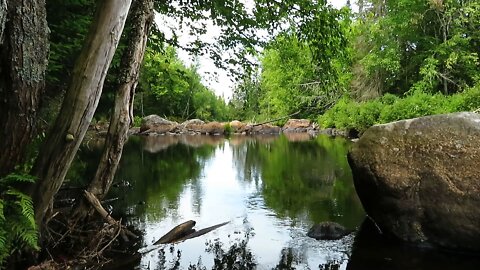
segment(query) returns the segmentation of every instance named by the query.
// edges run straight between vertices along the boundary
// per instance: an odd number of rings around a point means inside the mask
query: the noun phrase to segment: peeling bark
[[[31,173],[39,178],[34,188],[31,192],[35,208],[35,220],[40,229],[46,213],[55,195],[62,184],[65,176],[93,117],[94,112],[98,104],[101,94],[105,77],[122,33],[129,8],[132,0],[104,0],[98,2],[97,11],[86,41],[74,68],[72,81],[66,95],[59,114],[54,125],[40,151]]]
[[[126,50],[122,58],[120,69],[120,81],[115,99],[113,114],[112,114],[103,152],[95,175],[87,190],[100,199],[103,199],[107,193],[111,185],[122,154],[124,144],[128,137],[128,131],[133,119],[133,99],[138,79],[139,73],[145,50],[150,26],[153,21],[153,0],[139,0],[132,4],[129,20],[132,30],[127,40]],[[73,216],[76,221],[84,219],[88,214],[90,206],[83,201],[74,210]]]
[[[0,0],[0,113],[0,176],[5,175],[12,171],[16,165],[20,164],[24,161],[27,148],[35,134],[35,125],[40,101],[40,97],[44,90],[45,82],[45,74],[49,49],[48,34],[48,28],[46,19],[45,0]]]

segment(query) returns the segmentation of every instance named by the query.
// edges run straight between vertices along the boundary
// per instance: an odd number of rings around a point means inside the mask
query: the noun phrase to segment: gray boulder
[[[473,113],[456,113],[444,115],[438,115],[395,122],[383,125],[377,125],[368,129],[350,151],[348,157],[353,174],[355,188],[367,214],[374,220],[383,232],[405,241],[421,245],[430,245],[462,250],[480,251],[480,115]]]
[[[289,119],[285,124],[281,130],[285,133],[296,133],[307,132],[307,131],[311,126],[311,121],[307,119]]]
[[[248,135],[249,134],[253,135],[272,134],[280,134],[281,130],[281,128],[280,127],[269,124],[260,124],[262,125],[258,125],[248,126],[245,128]]]
[[[339,239],[347,235],[353,231],[347,229],[341,225],[337,223],[333,222],[321,222],[323,223],[316,224],[311,227],[307,234],[307,236],[314,238],[317,240],[334,240]]]
[[[163,134],[168,132],[178,126],[178,123],[170,121],[161,117],[157,115],[150,115],[143,118],[142,121],[140,129],[140,133],[154,133]]]
[[[205,122],[199,119],[191,119],[182,123],[179,127],[179,128],[181,131],[181,133],[187,132],[188,133],[196,134],[197,133],[201,133],[203,128],[205,124]]]

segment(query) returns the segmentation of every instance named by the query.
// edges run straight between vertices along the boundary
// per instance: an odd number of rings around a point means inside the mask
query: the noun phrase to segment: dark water
[[[144,232],[143,245],[147,251],[154,242],[176,225],[188,220],[195,220],[197,230],[227,221],[231,223],[208,234],[173,245],[166,245],[145,254],[135,269],[366,269],[479,269],[480,261],[471,257],[426,250],[419,250],[384,240],[370,223],[363,223],[365,215],[354,189],[346,155],[350,143],[343,139],[335,139],[324,137],[310,138],[302,134],[296,137],[234,137],[230,138],[201,136],[181,137],[162,136],[154,137],[132,137],[126,146],[115,182],[130,185],[111,188],[111,198],[119,198],[114,203],[115,213],[124,215],[128,222]],[[335,221],[350,229],[363,229],[337,241],[318,241],[305,236],[308,229],[314,224],[323,221]],[[89,171],[94,168],[98,150],[94,147],[81,152],[80,158],[91,161],[78,162],[70,177],[75,178],[75,172]]]

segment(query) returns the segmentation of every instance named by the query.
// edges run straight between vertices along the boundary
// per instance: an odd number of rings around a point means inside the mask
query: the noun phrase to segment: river
[[[109,197],[115,199],[112,204],[115,215],[122,215],[127,222],[143,232],[142,250],[149,250],[133,268],[137,269],[385,269],[477,269],[479,261],[474,258],[428,250],[418,250],[384,240],[370,222],[363,223],[365,214],[355,192],[346,156],[350,142],[341,138],[330,138],[322,136],[311,138],[306,134],[296,134],[288,136],[260,136],[256,137],[236,136],[229,138],[218,136],[167,136],[131,137],[124,149],[124,153]],[[198,229],[229,221],[227,225],[205,235],[176,244],[164,245],[151,250],[152,244],[173,227],[187,220],[194,220]],[[330,241],[316,240],[305,236],[311,225],[324,221],[333,221],[355,231],[362,227],[362,233],[353,233],[339,240]],[[76,173],[86,175],[95,167],[99,146],[82,150],[79,158],[88,161],[76,162]]]

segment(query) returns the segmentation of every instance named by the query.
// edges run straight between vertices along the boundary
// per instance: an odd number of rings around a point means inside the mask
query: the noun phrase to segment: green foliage
[[[315,80],[315,67],[312,63],[312,55],[307,45],[303,42],[299,41],[297,37],[292,35],[281,35],[276,38],[271,47],[263,53],[262,62],[262,70],[260,86],[264,94],[261,104],[261,111],[265,114],[272,118],[287,115],[295,112],[302,107],[308,105],[308,94],[299,94],[302,90],[301,85],[302,84]]]
[[[262,119],[269,119],[286,116],[293,113],[300,112],[299,117],[312,117],[326,109],[339,98],[346,89],[349,76],[340,76],[345,66],[340,52],[345,53],[337,49],[338,56],[332,55],[330,61],[319,60],[315,46],[320,44],[312,44],[313,40],[308,41],[294,33],[292,28],[289,32],[285,32],[278,35],[270,42],[260,58],[262,70],[260,74],[246,74],[235,89],[232,103],[236,110],[240,111],[240,118],[252,118],[257,115]]]
[[[37,242],[38,238],[34,216],[34,210],[33,203],[30,197],[17,189],[16,186],[26,183],[33,183],[34,179],[31,175],[10,174],[0,179],[0,267],[5,263],[9,256],[26,248],[35,249],[39,249]]]
[[[147,50],[144,59],[139,85],[139,90],[143,95],[143,110],[147,115],[152,114],[156,114],[182,120],[193,118],[198,118],[209,121],[214,120],[222,120],[227,118],[228,110],[224,100],[218,97],[209,89],[202,84],[200,75],[198,74],[196,66],[186,67],[176,54],[176,50],[172,47],[167,47],[163,53],[159,53],[151,50]],[[137,102],[137,107],[141,105],[137,101],[141,100],[136,98]]]
[[[463,111],[473,111],[480,108],[480,85],[468,89],[463,92],[448,96],[439,93],[433,94],[426,93],[418,90],[407,95],[403,98],[399,98],[393,95],[388,94],[376,99],[364,102],[357,102],[349,98],[344,97],[333,107],[324,114],[320,116],[318,120],[321,126],[325,128],[332,127],[343,129],[354,129],[362,132],[372,125],[377,124],[386,123],[399,120],[431,115]]]
[[[435,1],[413,0],[371,1],[364,1],[366,7],[358,15],[359,19],[352,26],[354,36],[352,40],[355,51],[354,55],[352,92],[357,99],[363,96],[378,96],[387,92],[401,94],[411,91],[420,91],[428,93],[440,92],[447,94],[459,92],[474,85],[480,72],[479,57],[480,36],[478,31],[480,24],[480,3],[476,1],[461,1],[453,0]],[[371,94],[373,88],[376,95]]]
[[[233,112],[232,119],[238,119],[243,120],[252,119],[259,114],[260,110],[260,101],[262,97],[262,91],[260,88],[259,77],[256,70],[255,73],[250,74],[246,74],[238,81],[233,90],[232,98],[228,104]]]
[[[50,51],[48,68],[47,73],[47,80],[49,84],[64,88],[69,82],[75,60],[79,54],[93,17],[95,6],[95,1],[91,0],[50,0],[46,2],[48,24],[50,29]]]
[[[258,33],[279,33],[293,28],[299,38],[303,41],[309,42],[312,46],[316,62],[330,62],[332,56],[345,46],[346,41],[341,33],[342,27],[337,21],[341,13],[329,6],[325,0],[286,0],[282,1],[256,0],[246,5],[244,1],[205,0],[207,1],[183,1],[177,2],[173,5],[167,1],[156,1],[156,12],[177,19],[178,24],[172,28],[172,37],[166,38],[165,34],[156,29],[158,40],[175,46],[179,44],[177,32],[180,28],[187,28],[192,35],[200,36],[206,33],[206,21],[210,21],[218,27],[219,34],[213,43],[200,38],[192,39],[184,48],[196,54],[209,54],[218,66],[229,69],[232,73],[242,75],[251,73],[255,68],[255,64],[245,55],[253,55],[266,43],[266,36]],[[228,50],[234,57],[225,62],[223,52]],[[237,65],[234,69],[233,65]]]
[[[140,127],[142,123],[142,117],[135,115],[133,121],[134,128],[135,127]]]
[[[232,125],[231,127],[230,123],[226,123],[225,125],[224,123],[224,134],[228,136],[228,135],[232,134],[233,130]]]

